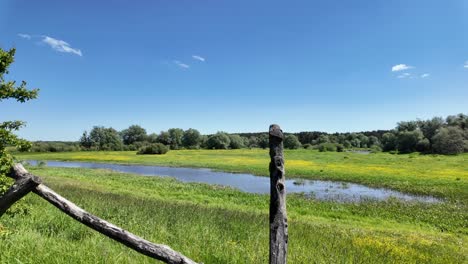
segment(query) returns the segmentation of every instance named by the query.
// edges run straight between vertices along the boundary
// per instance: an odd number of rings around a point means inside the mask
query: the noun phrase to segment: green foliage
[[[397,135],[397,148],[400,153],[408,153],[416,151],[416,144],[423,139],[423,135],[421,131],[419,130],[414,130],[410,131],[399,131]]]
[[[230,142],[229,147],[232,149],[240,149],[245,147],[243,138],[240,136],[236,134],[230,134],[229,136]]]
[[[123,146],[121,138],[119,134],[115,129],[111,128],[106,128],[102,126],[94,126],[88,136],[86,130],[80,140],[80,144],[81,146],[90,150],[122,150]]]
[[[170,139],[170,144],[169,144],[171,149],[178,149],[182,147],[182,140],[184,133],[184,132],[182,129],[178,128],[172,128],[168,130],[168,131]]]
[[[159,135],[158,136],[158,140],[157,138],[158,143],[160,143],[168,146],[169,145],[171,144],[171,137],[169,133],[170,132],[165,131],[161,131]]]
[[[258,146],[263,149],[265,149],[269,147],[269,138],[268,134],[261,134],[258,138]]]
[[[313,145],[309,143],[307,143],[301,146],[305,149],[313,149]]]
[[[316,141],[317,144],[326,143],[330,142],[329,136],[324,134],[322,135],[320,135]]]
[[[185,148],[192,149],[196,149],[200,146],[202,139],[200,132],[198,130],[191,128],[186,130],[185,129],[182,139],[182,143]]]
[[[230,145],[230,139],[227,133],[223,132],[217,132],[216,134],[209,136],[209,137],[206,144],[208,149],[228,149]]]
[[[418,129],[418,122],[416,121],[402,121],[397,124],[396,130],[399,132],[410,131],[414,131]]]
[[[407,153],[416,151],[424,153],[451,154],[456,154],[468,151],[467,145],[468,141],[468,116],[461,113],[457,115],[448,116],[445,120],[440,117],[436,117],[426,120],[419,120],[415,121],[399,122],[396,128],[396,132],[385,133],[382,137],[382,145],[384,151],[398,150],[399,153]]]
[[[123,150],[129,151],[133,151],[138,150],[143,147],[148,145],[148,142],[143,142],[137,141],[139,142],[134,142],[133,144],[127,145],[123,145]]]
[[[422,138],[424,139],[419,140],[415,147],[416,151],[424,153],[429,152],[431,147],[430,141],[426,138]]]
[[[443,118],[439,117],[435,117],[431,119],[423,121],[421,120],[417,121],[418,125],[424,136],[429,142],[430,143],[433,137],[437,132],[437,131],[445,125],[444,122]],[[430,149],[430,144],[429,146]]]
[[[153,134],[149,134],[147,137],[147,141],[150,143],[158,143],[158,135],[156,133],[151,133]]]
[[[370,148],[371,153],[375,153],[382,152],[382,148],[380,146],[376,145],[372,145]]]
[[[458,127],[451,126],[446,128],[441,128],[433,138],[433,148],[435,153],[444,154],[458,154],[463,152],[465,148],[464,133],[462,129]]]
[[[298,139],[298,137],[292,134],[289,134],[285,136],[283,144],[284,144],[284,148],[291,149],[296,149],[301,148],[302,145]]]
[[[169,151],[168,147],[160,143],[156,143],[141,147],[137,153],[138,154],[165,154]]]
[[[447,117],[446,120],[448,126],[453,126],[458,127],[463,130],[468,129],[468,115],[466,115],[462,113],[461,113],[457,115],[452,115]]]
[[[5,121],[0,123],[0,196],[8,189],[10,182],[6,177],[6,174],[10,172],[13,161],[12,156],[6,151],[6,147],[13,146],[20,150],[27,150],[31,145],[28,141],[18,138],[13,132],[20,129],[25,123],[21,121]],[[5,80],[5,74],[8,74],[8,68],[14,61],[15,49],[11,49],[7,52],[0,48],[0,102],[7,99],[12,99],[18,102],[23,103],[29,100],[37,98],[38,93],[38,89],[28,90],[26,87],[26,82],[22,81],[21,85],[17,86],[15,81],[9,81]]]
[[[142,142],[147,140],[147,134],[145,129],[138,125],[131,125],[130,127],[120,132],[123,142],[123,144],[128,145],[130,145],[136,142]]]
[[[370,148],[374,146],[380,147],[381,145],[380,140],[375,136],[369,136],[368,139],[368,147]]]
[[[350,141],[349,140],[345,140],[343,144],[344,147],[347,148],[347,149],[352,147],[352,145]]]
[[[81,150],[80,145],[80,143],[74,142],[70,142],[50,141],[37,141],[32,143],[32,146],[30,150],[33,152],[66,152],[77,151]]]
[[[93,143],[90,138],[87,132],[88,131],[84,131],[79,141],[81,147],[83,147],[85,149],[91,149],[91,148],[93,145]]]
[[[333,152],[337,151],[337,145],[333,143],[322,143],[318,145],[318,148],[320,152],[326,152],[328,151]]]
[[[336,151],[339,152],[343,152],[345,148],[344,145],[340,144],[336,144]]]
[[[253,136],[251,136],[248,138],[248,142],[247,146],[250,148],[254,148],[259,147],[258,141],[257,137]]]

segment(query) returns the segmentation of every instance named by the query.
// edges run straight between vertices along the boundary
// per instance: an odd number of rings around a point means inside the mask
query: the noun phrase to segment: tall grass
[[[229,188],[199,184],[183,184],[172,179],[135,176],[102,170],[50,168],[31,168],[32,172],[43,177],[47,185],[85,209],[111,222],[154,242],[167,244],[197,261],[207,263],[266,263],[268,259],[268,196],[243,193]],[[456,203],[438,204],[405,203],[400,201],[352,203],[348,204],[310,200],[298,195],[288,196],[289,228],[289,263],[463,263],[467,261],[467,212]],[[0,263],[154,263],[154,261],[118,244],[71,219],[40,198],[31,194],[25,198],[31,209],[29,214],[15,217],[5,216],[0,219]]]

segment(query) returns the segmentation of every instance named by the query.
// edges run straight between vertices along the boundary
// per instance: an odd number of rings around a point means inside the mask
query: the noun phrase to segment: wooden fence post
[[[281,128],[277,125],[271,125],[269,129],[270,164],[269,168],[270,174],[270,214],[269,218],[270,228],[270,247],[269,264],[285,264],[287,260],[288,230],[286,206],[285,174],[283,148],[283,141],[284,137]]]

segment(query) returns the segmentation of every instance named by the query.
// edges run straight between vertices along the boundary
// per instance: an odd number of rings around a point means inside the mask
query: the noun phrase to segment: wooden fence
[[[195,264],[197,263],[166,245],[152,243],[104,220],[87,212],[58,194],[43,184],[40,178],[31,174],[20,164],[15,164],[8,176],[13,178],[15,182],[4,195],[0,197],[0,217],[15,203],[30,192],[35,193],[77,221],[130,248],[147,256],[172,264]],[[285,174],[283,148],[283,133],[278,125],[271,125],[269,131],[270,163],[269,167],[270,173],[270,215],[269,219],[270,227],[270,251],[269,260],[270,264],[285,264],[287,260],[288,230],[286,206]]]

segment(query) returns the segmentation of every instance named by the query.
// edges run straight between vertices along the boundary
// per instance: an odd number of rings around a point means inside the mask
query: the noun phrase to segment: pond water
[[[47,166],[52,167],[106,169],[120,172],[137,174],[147,176],[152,176],[173,177],[183,182],[193,182],[214,184],[236,188],[245,192],[261,194],[268,194],[270,191],[270,181],[269,177],[265,177],[239,173],[230,173],[197,168],[186,168],[155,166],[137,165],[124,165],[104,163],[78,162],[64,161],[46,161]],[[308,196],[321,200],[331,200],[343,202],[357,202],[365,200],[386,200],[392,197],[406,201],[416,201],[433,203],[441,201],[436,198],[428,196],[420,196],[408,194],[384,188],[374,188],[363,185],[343,182],[318,180],[292,179],[286,179],[286,189],[288,193],[303,193]],[[37,161],[27,161],[32,165],[37,165]]]

